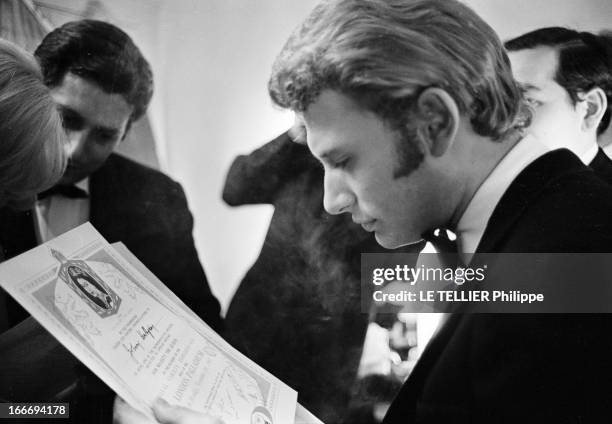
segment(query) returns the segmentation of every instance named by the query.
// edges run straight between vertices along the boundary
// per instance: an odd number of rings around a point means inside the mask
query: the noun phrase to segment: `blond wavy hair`
[[[48,88],[44,85],[39,67],[33,56],[12,43],[0,39],[0,204],[17,204],[52,186],[63,174],[67,160],[64,150],[66,136],[62,126],[62,121]]]
[[[271,98],[278,106],[304,112],[316,99],[322,90],[331,89],[346,95],[366,109],[380,116],[397,130],[419,117],[415,112],[415,100],[424,89],[437,86],[448,92],[457,104],[460,111],[468,117],[475,133],[496,140],[501,139],[514,130],[526,126],[531,115],[523,100],[521,90],[513,78],[508,58],[495,31],[469,8],[456,0],[325,0],[318,5],[290,37],[275,61],[268,87]]]

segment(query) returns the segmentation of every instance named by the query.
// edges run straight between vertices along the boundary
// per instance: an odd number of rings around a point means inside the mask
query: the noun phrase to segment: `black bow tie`
[[[41,200],[54,195],[60,195],[65,197],[74,199],[85,198],[89,197],[86,191],[77,187],[74,185],[57,185],[43,192],[38,194],[38,199]]]
[[[426,234],[424,238],[428,241],[434,246],[438,253],[449,253],[456,254],[458,251],[457,240],[451,240],[448,236],[447,230],[439,229]]]

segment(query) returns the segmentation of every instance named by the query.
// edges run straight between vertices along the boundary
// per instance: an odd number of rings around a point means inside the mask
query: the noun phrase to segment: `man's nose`
[[[350,211],[351,206],[354,204],[355,200],[354,196],[343,183],[340,179],[330,176],[326,173],[324,181],[324,197],[323,201],[325,210],[330,214],[335,215]]]
[[[73,158],[78,156],[82,154],[85,148],[88,132],[85,130],[81,130],[77,131],[68,131],[68,140],[65,146],[65,151],[69,158]]]

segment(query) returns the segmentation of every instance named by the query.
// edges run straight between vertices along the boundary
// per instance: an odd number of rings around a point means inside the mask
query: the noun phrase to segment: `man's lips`
[[[366,231],[370,232],[374,231],[375,227],[376,221],[375,219],[372,219],[368,220],[354,220],[355,223],[361,225]]]

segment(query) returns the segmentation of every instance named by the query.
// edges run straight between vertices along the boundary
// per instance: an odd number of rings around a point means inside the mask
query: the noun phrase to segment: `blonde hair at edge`
[[[43,83],[41,72],[33,56],[17,46],[5,40],[0,39],[0,205],[16,205],[53,185],[63,174],[67,160],[64,152],[65,136],[60,115],[47,87]]]

